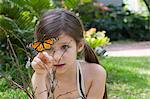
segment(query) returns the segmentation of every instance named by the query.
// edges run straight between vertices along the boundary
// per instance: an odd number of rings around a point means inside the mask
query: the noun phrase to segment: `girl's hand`
[[[35,57],[34,58],[31,64],[32,64],[32,68],[35,70],[35,73],[40,74],[46,75],[48,72],[50,68],[52,68],[53,63],[53,59],[51,55],[50,57],[47,53],[48,52],[40,52],[42,53],[37,53],[39,54]]]

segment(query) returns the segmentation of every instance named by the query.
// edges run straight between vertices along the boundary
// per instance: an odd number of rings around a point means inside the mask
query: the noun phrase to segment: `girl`
[[[84,31],[83,26],[79,18],[73,13],[69,11],[62,9],[55,9],[57,10],[48,11],[42,16],[37,27],[36,33],[37,41],[32,44],[32,47],[39,52],[37,56],[35,56],[32,62],[32,66],[35,71],[32,77],[32,84],[35,91],[35,93],[36,99],[47,99],[47,97],[52,97],[55,99],[105,99],[107,98],[105,86],[106,80],[106,72],[102,66],[100,66],[95,54],[88,44],[84,41],[83,33]],[[84,61],[78,60],[77,59],[77,53],[81,52],[83,49],[84,53]]]

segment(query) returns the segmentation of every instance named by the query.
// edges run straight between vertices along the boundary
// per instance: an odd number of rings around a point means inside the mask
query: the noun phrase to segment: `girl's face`
[[[76,41],[71,37],[67,35],[63,34],[60,37],[59,35],[59,40],[54,44],[51,50],[46,50],[46,51],[49,55],[53,57],[54,63],[54,67],[56,67],[56,73],[63,73],[67,70],[71,69],[74,66],[77,55],[78,49]]]

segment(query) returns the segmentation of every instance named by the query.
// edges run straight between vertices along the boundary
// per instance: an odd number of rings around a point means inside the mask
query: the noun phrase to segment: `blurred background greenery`
[[[150,41],[150,0],[118,0],[120,1],[114,0],[110,0],[109,2],[104,0],[0,0],[0,76],[2,77],[4,76],[11,80],[15,81],[22,86],[27,89],[29,87],[31,76],[33,72],[31,68],[27,68],[25,67],[28,56],[32,56],[32,50],[27,47],[29,43],[33,42],[34,38],[34,34],[35,26],[38,22],[40,16],[45,10],[57,8],[63,8],[71,10],[75,12],[77,16],[81,18],[85,27],[85,37],[87,41],[94,49],[98,46],[104,46],[108,44],[112,41],[124,40],[145,41]],[[12,85],[12,83],[6,81],[6,79],[0,79],[0,90],[3,93],[0,93],[0,97],[7,93],[13,93],[10,88]],[[106,67],[108,65],[105,63]],[[16,91],[17,93],[20,91]],[[9,96],[7,96],[7,94],[5,98]],[[109,85],[109,80],[108,83]]]

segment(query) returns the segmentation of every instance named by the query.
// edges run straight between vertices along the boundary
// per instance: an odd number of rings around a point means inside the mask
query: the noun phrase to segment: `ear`
[[[84,40],[82,40],[78,43],[77,47],[77,51],[80,52],[84,49]]]

